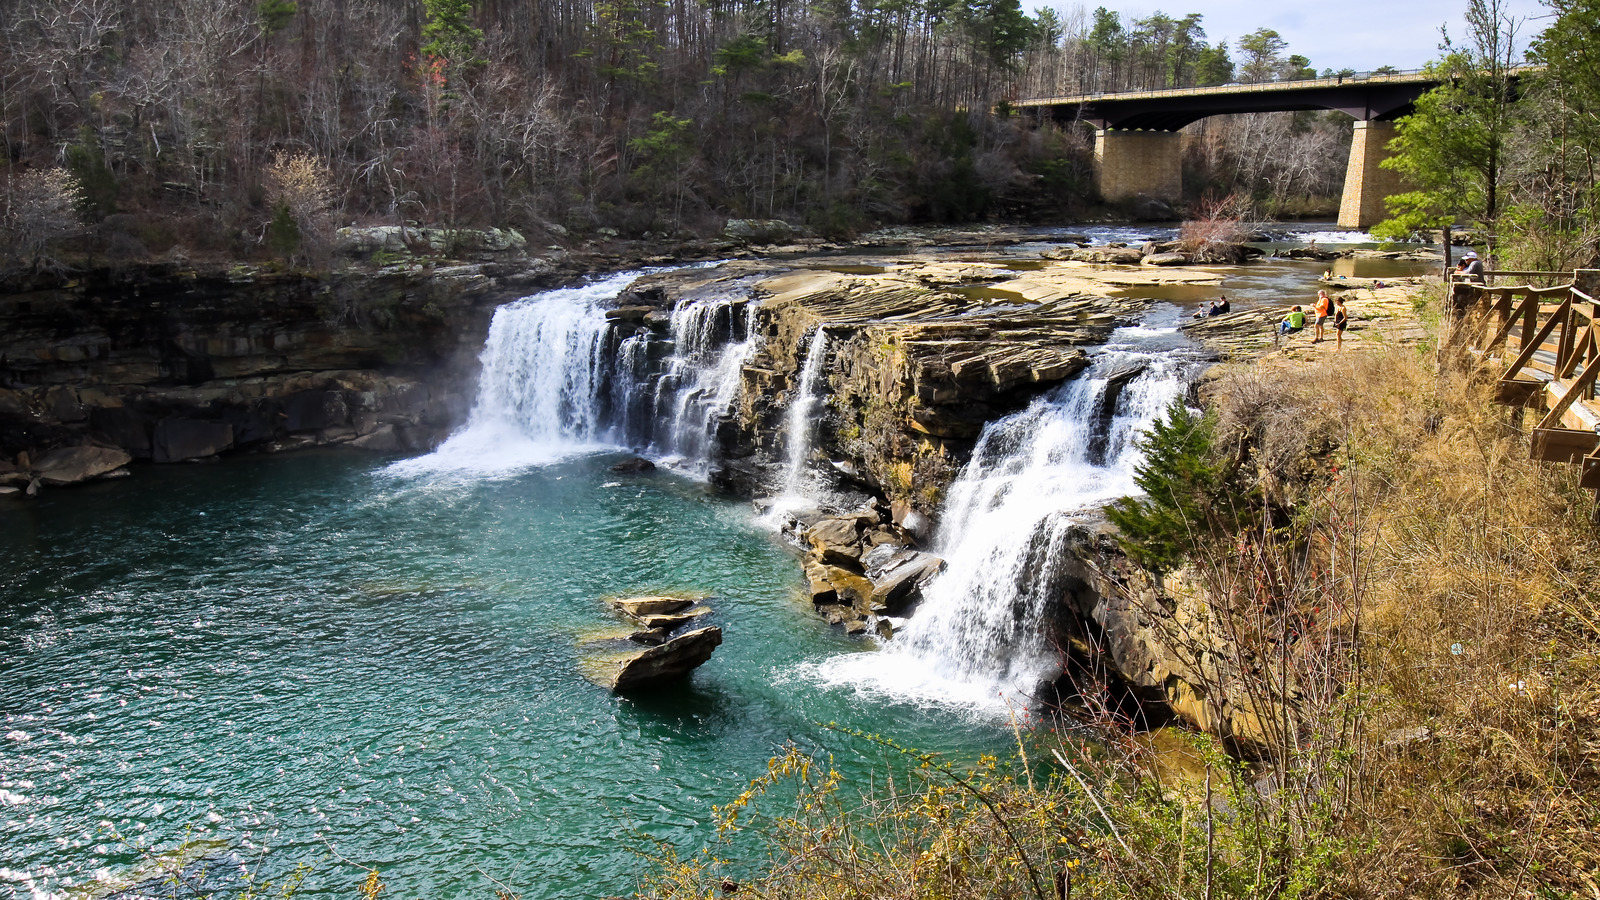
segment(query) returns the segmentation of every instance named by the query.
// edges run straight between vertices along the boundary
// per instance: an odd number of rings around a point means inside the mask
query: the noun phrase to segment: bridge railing
[[[1465,283],[1453,277],[1453,289],[1465,302],[1456,304],[1470,313],[1466,325],[1472,353],[1501,365],[1495,393],[1500,402],[1519,407],[1536,407],[1544,412],[1531,434],[1531,452],[1538,459],[1581,464],[1583,487],[1600,488],[1600,404],[1596,403],[1596,386],[1600,373],[1600,301],[1578,285],[1593,289],[1600,279],[1596,270],[1580,270],[1570,274],[1571,282],[1542,288],[1531,284],[1490,286]],[[1549,277],[1557,272],[1485,272],[1486,276]]]
[[[1424,82],[1436,79],[1425,69],[1409,69],[1390,72],[1375,71],[1288,81],[1237,83],[1181,88],[1171,88],[1131,91],[1096,92],[1074,95],[1021,99],[1010,104],[1014,107],[1079,104],[1108,99],[1129,100],[1198,96],[1227,93],[1287,91],[1326,87],[1335,87],[1359,83],[1405,83]],[[1510,67],[1508,74],[1519,75],[1542,68],[1538,66],[1522,65]]]

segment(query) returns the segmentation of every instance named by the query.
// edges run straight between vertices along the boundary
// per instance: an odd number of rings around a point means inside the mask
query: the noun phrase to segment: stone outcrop
[[[917,550],[914,536],[892,521],[888,511],[874,501],[855,510],[829,515],[814,515],[790,520],[783,531],[802,550],[808,597],[821,617],[855,635],[888,624],[882,620],[907,616],[921,600],[923,587],[945,568],[942,558]]]
[[[1292,705],[1299,697],[1293,676],[1263,678],[1233,640],[1194,573],[1185,570],[1159,578],[1131,562],[1120,550],[1109,524],[1095,522],[1075,526],[1059,569],[1061,599],[1053,614],[1054,642],[1067,651],[1068,663],[1058,691],[1068,699],[1081,690],[1098,691],[1108,676],[1142,705],[1147,722],[1156,724],[1169,714],[1227,740],[1247,756],[1274,739],[1283,700]],[[1280,695],[1277,685],[1287,683],[1287,695]]]
[[[164,464],[239,451],[271,451],[343,442],[380,453],[429,449],[457,423],[470,405],[466,395],[494,306],[539,284],[539,269],[474,265],[316,277],[235,269],[201,272],[170,265],[153,265],[33,283],[0,295],[0,458],[93,442],[141,459]]]
[[[617,662],[609,680],[611,690],[621,693],[661,686],[683,678],[711,657],[716,647],[722,643],[722,632],[719,627],[711,626],[692,631],[626,657]]]

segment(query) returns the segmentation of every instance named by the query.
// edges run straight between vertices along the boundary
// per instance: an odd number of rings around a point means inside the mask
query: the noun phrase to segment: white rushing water
[[[738,397],[741,368],[756,347],[755,304],[742,298],[681,300],[671,314],[667,343],[646,329],[607,321],[605,308],[642,273],[624,272],[578,287],[550,290],[509,303],[495,311],[484,347],[477,397],[467,423],[432,454],[394,464],[389,472],[402,475],[442,471],[478,475],[507,473],[579,454],[626,447],[649,453],[687,474],[705,478],[715,446],[715,426]]]
[[[741,370],[756,348],[756,303],[718,299],[681,301],[671,316],[671,333],[675,351],[663,382],[671,379],[675,401],[665,433],[656,441],[655,448],[666,456],[671,464],[701,478],[706,478],[715,448],[715,430],[719,419],[726,414],[737,399],[741,384]],[[742,330],[743,340],[736,340]]]
[[[1060,652],[1050,645],[1046,617],[1064,587],[1058,565],[1069,529],[1107,502],[1137,492],[1132,473],[1139,460],[1138,435],[1185,390],[1190,362],[1175,346],[1175,325],[1165,323],[1119,329],[1086,371],[1025,410],[987,425],[966,468],[951,487],[932,551],[948,560],[945,572],[929,586],[916,613],[878,653],[855,654],[818,664],[812,673],[826,682],[888,693],[922,701],[988,707],[998,704],[1027,705],[1034,688],[1059,674]]]
[[[624,272],[577,287],[550,290],[503,305],[495,311],[482,354],[477,398],[466,425],[431,454],[395,464],[389,471],[401,475],[445,471],[490,475],[543,464],[614,444],[602,420],[600,398],[606,367],[604,340],[608,327],[602,304],[617,297],[640,273]]]
[[[820,324],[813,333],[808,345],[795,395],[787,411],[786,420],[787,461],[782,497],[795,497],[801,489],[805,465],[811,451],[814,428],[814,416],[819,400],[818,387],[827,351],[827,332]]]

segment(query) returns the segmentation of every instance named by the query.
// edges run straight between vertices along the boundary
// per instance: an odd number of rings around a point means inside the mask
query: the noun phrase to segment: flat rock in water
[[[50,485],[63,485],[77,483],[109,473],[127,464],[133,457],[121,450],[90,446],[80,446],[53,451],[40,459],[34,467],[41,482]]]
[[[628,615],[638,617],[678,612],[693,605],[695,601],[687,599],[659,596],[615,599],[610,602],[613,607]]]
[[[712,611],[707,607],[699,607],[683,613],[643,615],[637,617],[641,624],[648,629],[655,629],[664,628],[669,630],[677,628],[697,618],[708,614]]]
[[[712,626],[687,633],[664,643],[632,655],[621,661],[609,684],[612,691],[621,692],[651,687],[683,677],[709,659],[716,647],[722,643],[722,632],[719,627]]]

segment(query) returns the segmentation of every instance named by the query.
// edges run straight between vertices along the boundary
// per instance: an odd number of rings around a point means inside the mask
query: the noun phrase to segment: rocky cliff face
[[[18,460],[20,470],[53,449],[87,443],[120,449],[135,458],[171,463],[236,450],[275,450],[345,441],[381,451],[431,447],[463,415],[471,400],[466,392],[494,305],[536,285],[543,275],[475,264],[435,270],[314,277],[234,271],[195,272],[168,265],[97,271],[0,295],[0,456]]]
[[[1034,397],[1072,377],[1087,365],[1086,347],[1101,344],[1116,325],[1131,321],[1146,303],[1068,291],[1032,303],[967,289],[966,285],[997,280],[991,267],[956,264],[925,264],[866,274],[835,270],[814,262],[790,266],[732,264],[698,273],[672,273],[642,279],[623,303],[629,316],[657,319],[678,301],[720,292],[758,299],[759,349],[743,368],[740,396],[718,433],[720,458],[712,480],[737,492],[752,495],[771,490],[789,448],[784,416],[798,389],[810,337],[818,327],[827,331],[826,358],[812,456],[833,462],[843,481],[879,494],[905,512],[935,516],[945,488],[967,459],[985,423],[1024,407]]]

